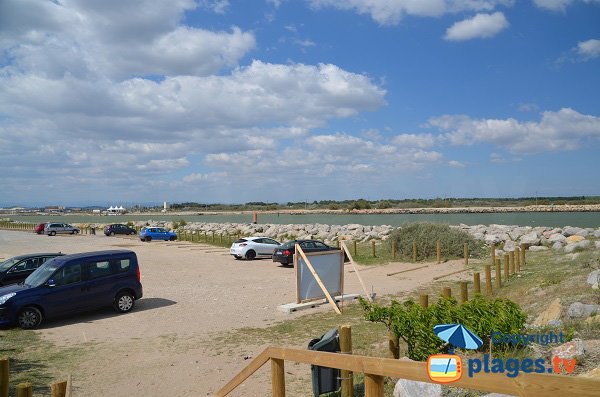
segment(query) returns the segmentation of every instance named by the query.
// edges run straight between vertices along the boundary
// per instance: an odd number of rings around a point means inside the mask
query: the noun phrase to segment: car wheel
[[[49,233],[50,236],[55,236],[56,234],[56,232],[54,231],[52,231],[50,232]]]
[[[256,252],[253,250],[248,250],[245,256],[247,260],[252,260],[256,258]]]
[[[146,236],[145,239],[146,242],[150,242],[152,239],[152,237],[150,236]]]
[[[114,306],[115,310],[121,313],[125,313],[130,311],[133,309],[135,302],[135,297],[130,291],[125,291],[120,293],[115,297]]]
[[[171,236],[169,239],[169,241],[175,241],[176,239],[176,237],[175,236]]]
[[[239,255],[234,255],[234,258],[237,260],[239,260],[243,258]]]
[[[137,232],[133,231],[128,234],[130,235],[135,235],[136,233]]]
[[[115,235],[114,231],[112,231],[108,234],[111,236],[114,236]]]
[[[41,324],[42,320],[42,316],[41,311],[34,307],[26,307],[19,312],[17,318],[17,323],[20,328],[25,329],[32,329],[37,327]]]
[[[145,242],[145,238],[141,238],[139,239],[143,242]]]

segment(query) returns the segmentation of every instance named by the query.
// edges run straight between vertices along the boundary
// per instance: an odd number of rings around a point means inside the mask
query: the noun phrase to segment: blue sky
[[[0,205],[80,204],[97,203],[293,201],[364,198],[471,197],[600,194],[599,150],[600,144],[600,0],[258,0],[150,1],[6,0],[0,6]]]

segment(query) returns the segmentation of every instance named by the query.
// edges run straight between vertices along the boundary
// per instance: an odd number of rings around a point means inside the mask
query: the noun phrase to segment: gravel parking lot
[[[102,235],[48,236],[16,231],[0,231],[0,257],[6,258],[23,253],[60,251],[70,253],[110,249],[131,249],[137,253],[140,265],[144,296],[130,314],[118,315],[109,309],[44,323],[39,332],[43,338],[61,347],[86,346],[86,351],[73,374],[76,396],[184,396],[211,395],[247,364],[243,357],[216,354],[210,340],[214,335],[243,327],[260,327],[320,311],[331,310],[328,306],[290,314],[279,312],[277,306],[295,301],[294,268],[281,267],[269,260],[235,261],[224,248],[184,242],[158,242],[144,243],[135,237],[106,237]],[[362,274],[366,284],[379,295],[409,291],[432,280],[441,271],[433,266],[409,273],[402,277],[387,277],[386,273],[415,266],[397,263],[365,270]],[[264,396],[270,389],[265,369],[247,381],[236,396]],[[361,293],[361,287],[348,264],[345,270],[345,293]],[[444,264],[444,273],[462,268],[461,260]],[[246,346],[248,356],[256,356],[264,346]]]

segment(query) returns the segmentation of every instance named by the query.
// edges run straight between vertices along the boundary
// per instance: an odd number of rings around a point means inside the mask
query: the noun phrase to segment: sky
[[[405,198],[574,196],[600,195],[600,0],[168,0],[0,0],[0,206],[67,205],[181,202],[226,203]]]

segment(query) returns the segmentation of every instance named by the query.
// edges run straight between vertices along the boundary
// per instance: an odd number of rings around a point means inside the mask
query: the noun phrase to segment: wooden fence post
[[[468,286],[467,282],[463,281],[461,283],[460,281],[461,296],[460,303],[463,304],[467,302],[468,300]]]
[[[66,397],[67,387],[67,381],[61,381],[63,382],[58,382],[51,384],[51,397]]]
[[[519,273],[520,273],[521,269],[521,265],[520,260],[521,256],[519,247],[517,247],[515,253],[515,260],[516,272]]]
[[[521,244],[521,264],[522,268],[525,268],[526,260],[526,246],[523,244]]]
[[[416,262],[417,260],[417,248],[416,241],[413,240],[412,249],[412,254],[413,252],[412,258],[413,256],[413,262]]]
[[[353,251],[354,251],[353,253],[354,257],[357,257],[357,241],[355,240],[353,240]]]
[[[505,254],[504,257],[504,279],[506,283],[509,278],[509,254]]]
[[[373,257],[375,258],[376,257],[376,253],[375,242],[374,240],[371,240],[372,256]]]
[[[445,297],[450,298],[452,296],[451,292],[451,288],[449,287],[444,287],[442,291],[442,296]]]
[[[481,282],[480,278],[480,274],[479,272],[475,272],[473,275],[474,281],[474,294],[477,295],[477,294],[481,294],[480,282]]]
[[[0,397],[9,397],[9,358],[2,358],[0,361]]]
[[[441,262],[441,245],[440,240],[437,240],[436,246],[436,250],[437,262],[439,265]]]
[[[279,359],[271,358],[271,370],[272,392],[272,397],[285,397],[285,378],[284,359]]]
[[[33,392],[32,391],[32,385],[29,381],[25,383],[21,383],[16,386],[16,397],[32,397]]]
[[[340,327],[339,331],[340,353],[345,354],[352,354],[351,328],[348,324]],[[345,370],[341,370],[341,397],[354,397],[353,372]]]
[[[491,246],[491,259],[492,265],[495,265],[495,252],[496,248],[494,243],[492,243]]]
[[[515,273],[515,253],[516,252],[512,251],[509,253],[510,263],[510,273],[511,275]]]
[[[419,298],[420,305],[424,308],[428,308],[428,295],[420,295]]]
[[[493,292],[491,281],[491,265],[485,265],[485,269],[486,287],[486,295],[491,296]]]
[[[364,380],[365,392],[365,397],[384,397],[384,377],[382,376],[369,374],[365,374]]]
[[[339,248],[340,248],[340,241],[338,240],[336,240],[336,247]]]
[[[464,243],[464,262],[465,266],[469,266],[468,265],[469,249],[468,244],[469,243]]]
[[[496,261],[495,268],[496,288],[499,289],[502,287],[501,278],[501,262],[500,258],[497,258]]]
[[[394,261],[396,258],[396,243],[394,240],[392,243],[392,257]]]

